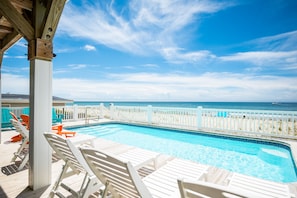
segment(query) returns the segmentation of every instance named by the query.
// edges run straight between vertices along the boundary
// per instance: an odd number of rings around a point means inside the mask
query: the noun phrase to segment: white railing
[[[196,108],[181,108],[163,107],[141,106],[116,106],[112,105],[107,109],[102,103],[98,106],[67,106],[53,107],[58,115],[62,115],[63,121],[70,121],[85,120],[88,124],[90,119],[94,119],[107,118],[113,120],[132,123],[138,123],[157,126],[170,127],[183,129],[200,130],[222,132],[231,132],[237,134],[249,134],[292,138],[297,139],[297,111],[275,111],[253,110],[216,109],[208,109],[200,107]],[[11,111],[15,113],[18,117],[22,112],[22,108],[11,108]]]
[[[241,110],[211,109],[203,109],[202,118],[202,127],[209,130],[230,131],[234,132],[239,134],[244,132],[247,133],[255,133],[261,135],[275,136],[282,137],[297,137],[297,111],[281,111],[247,110]]]
[[[87,121],[91,119],[109,118],[109,109],[108,109],[102,104],[98,105],[100,106],[76,106],[78,105],[70,106],[57,106],[53,107],[55,111],[58,116],[61,116],[63,121],[70,121],[85,120]],[[24,114],[24,109],[28,109],[28,107],[10,107],[9,110],[13,112],[18,118],[22,114]]]
[[[149,106],[145,107],[125,106],[111,106],[111,119],[125,122],[138,123],[143,123],[151,125],[179,128],[184,129],[201,130],[221,132],[230,132],[238,134],[238,135],[247,133],[260,135],[291,138],[297,138],[297,111],[275,111],[253,110],[210,109],[205,109],[201,107],[196,108],[187,108],[155,107]]]
[[[70,106],[54,107],[57,113],[58,114],[62,114],[63,120],[64,121],[69,121],[86,120],[86,122],[89,122],[89,120],[94,119],[106,118],[110,118],[110,111],[102,104],[98,105],[100,106],[76,106],[78,105]]]

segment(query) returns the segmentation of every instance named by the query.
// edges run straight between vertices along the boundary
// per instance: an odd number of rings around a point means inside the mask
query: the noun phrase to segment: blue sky
[[[118,101],[242,101],[297,102],[297,0],[232,0],[228,1],[196,0],[132,0],[128,1],[92,0],[69,0],[65,6],[54,40],[54,52],[57,56],[53,60],[53,95],[75,100]],[[12,93],[29,94],[29,63],[27,59],[27,44],[26,40],[21,40],[5,53],[2,65],[2,93]]]

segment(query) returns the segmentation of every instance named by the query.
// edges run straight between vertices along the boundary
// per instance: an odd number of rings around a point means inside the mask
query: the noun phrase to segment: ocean
[[[297,102],[295,103],[284,102],[284,103],[261,102],[110,102],[104,101],[106,102],[96,101],[74,101],[74,103],[68,105],[89,106],[99,105],[102,103],[107,107],[112,103],[116,106],[146,106],[151,105],[154,107],[169,107],[192,108],[198,108],[196,107],[201,106],[204,108],[228,109],[232,109],[255,110],[266,110],[289,111],[297,111]]]

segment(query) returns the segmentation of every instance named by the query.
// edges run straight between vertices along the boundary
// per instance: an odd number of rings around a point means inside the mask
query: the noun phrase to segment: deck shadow
[[[19,170],[18,169],[18,168],[21,163],[21,161],[16,161],[15,163],[11,164],[10,164],[6,166],[1,167],[1,172],[6,175],[8,176],[24,170],[28,169],[28,164],[25,165],[23,169]],[[54,153],[53,152],[52,159],[52,163],[54,163],[60,160],[60,158]]]
[[[48,189],[49,185],[44,187],[43,187],[37,190],[33,191],[31,188],[27,187],[21,192],[15,197],[17,198],[28,198],[26,197],[34,198],[38,198],[42,197],[42,196],[47,189]]]
[[[17,162],[16,164],[12,164],[2,167],[1,168],[1,172],[6,175],[8,176],[14,174],[23,170],[27,169],[27,166],[25,166],[22,170],[18,170],[18,167]]]
[[[1,186],[0,184],[0,197],[3,198],[8,198],[7,194],[5,192]]]

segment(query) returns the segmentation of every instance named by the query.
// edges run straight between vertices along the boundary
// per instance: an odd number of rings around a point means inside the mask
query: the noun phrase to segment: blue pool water
[[[75,128],[70,129],[85,134],[87,134],[121,143],[155,151],[161,153],[170,155],[185,159],[192,160],[197,162],[214,166],[232,171],[278,182],[297,182],[296,170],[289,147],[280,144],[270,143],[240,139],[230,138],[177,131],[163,129],[121,124],[104,124],[94,126]]]

